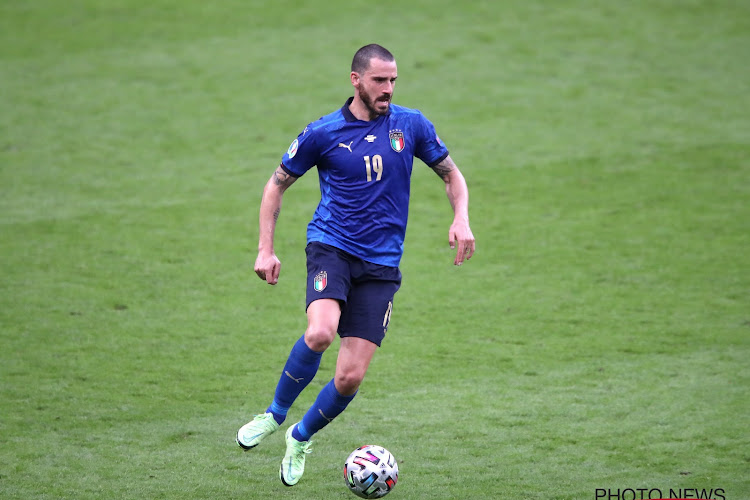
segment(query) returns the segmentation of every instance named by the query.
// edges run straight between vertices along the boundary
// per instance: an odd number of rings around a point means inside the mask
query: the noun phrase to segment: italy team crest
[[[391,145],[393,150],[399,153],[405,148],[405,141],[403,132],[397,129],[389,131],[389,137]]]
[[[327,284],[327,271],[321,271],[315,276],[314,281],[314,289],[318,292],[322,292],[326,288]]]

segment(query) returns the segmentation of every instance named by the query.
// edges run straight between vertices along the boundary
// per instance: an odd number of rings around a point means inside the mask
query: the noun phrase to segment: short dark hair
[[[393,54],[385,48],[377,44],[370,44],[360,48],[355,54],[353,60],[352,59],[351,71],[359,73],[364,73],[369,68],[371,59],[375,58],[390,62],[395,60]]]

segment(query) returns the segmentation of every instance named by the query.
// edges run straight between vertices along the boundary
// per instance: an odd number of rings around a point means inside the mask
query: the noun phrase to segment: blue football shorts
[[[400,286],[402,277],[399,268],[375,264],[363,260],[335,247],[317,242],[311,242],[306,246],[307,264],[307,279],[306,308],[315,300],[324,298],[335,299],[340,302],[342,310],[338,328],[339,337],[358,337],[372,342],[379,346],[384,338],[390,321],[394,296]]]

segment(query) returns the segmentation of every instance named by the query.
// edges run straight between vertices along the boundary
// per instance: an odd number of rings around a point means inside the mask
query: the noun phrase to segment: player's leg
[[[304,335],[297,340],[288,357],[275,390],[273,401],[264,414],[258,415],[238,431],[237,442],[245,451],[257,446],[266,437],[277,430],[286,418],[287,412],[299,395],[314,378],[318,370],[323,352],[329,347],[335,337],[341,309],[338,301],[331,299],[320,299],[311,303],[307,310],[308,326]]]
[[[301,422],[294,426],[292,436],[299,441],[306,441],[344,411],[344,410],[353,399],[366,373],[376,349],[377,345],[368,340],[355,337],[346,337],[341,339],[341,344],[337,361],[335,377],[322,389],[311,408],[306,412]]]
[[[254,419],[241,427],[238,432],[236,440],[239,446],[246,451],[256,446],[264,439],[277,430],[286,418],[288,410],[299,395],[314,377],[317,372],[322,354],[309,348],[306,343],[304,334],[293,346],[285,364],[275,390],[274,397],[271,404],[263,414],[256,415]]]
[[[339,300],[327,298],[323,298],[311,301],[307,309],[307,313],[308,325],[304,335],[304,339],[307,346],[312,350],[316,352],[324,352],[336,338],[341,312],[341,304]]]
[[[353,400],[359,386],[364,378],[374,353],[378,346],[370,341],[354,337],[342,338],[337,363],[335,377],[321,390],[312,406],[305,414],[302,421],[289,428],[286,434],[287,451],[281,465],[279,475],[283,483],[288,486],[296,485],[304,473],[305,456],[310,450],[310,437],[324,427],[345,410],[349,403]]]
[[[277,423],[281,424],[286,417],[288,410],[302,391],[314,378],[318,370],[323,352],[327,349],[335,338],[341,311],[339,301],[332,299],[320,299],[311,303],[307,310],[308,325],[304,335],[297,342],[292,349],[283,370],[276,388],[273,402],[266,412],[272,413]]]
[[[313,379],[319,367],[322,354],[335,339],[341,311],[341,301],[345,300],[350,286],[348,264],[335,249],[321,245],[311,244],[306,248],[308,275],[307,298],[307,311],[308,325],[304,335],[295,343],[288,357],[277,384],[273,401],[264,414],[257,415],[254,420],[245,425],[238,431],[237,442],[243,449],[247,450],[256,446],[266,437],[277,430],[286,417],[288,410],[299,395]]]
[[[353,284],[346,305],[339,320],[338,329],[342,341],[338,357],[335,376],[321,391],[312,407],[306,412],[301,422],[293,427],[292,436],[299,441],[305,441],[329,423],[344,410],[354,397],[364,378],[375,351],[384,338],[388,327],[392,310],[393,298],[400,285],[400,274],[397,268],[392,268],[361,262],[351,268],[361,274],[359,281]]]
[[[339,394],[345,397],[353,397],[356,393],[365,376],[378,345],[368,340],[356,337],[343,337],[341,340],[341,346],[338,356],[334,380],[332,381],[335,389]]]
[[[304,470],[305,454],[309,452],[310,437],[327,425],[342,412],[353,399],[367,371],[375,351],[383,339],[388,326],[393,297],[400,285],[400,274],[397,268],[389,268],[353,259],[350,268],[356,281],[352,285],[339,319],[338,332],[341,337],[341,343],[335,377],[321,391],[313,404],[304,415],[302,421],[291,427],[286,434],[287,450],[280,469],[280,478],[285,485],[292,486],[298,482]]]

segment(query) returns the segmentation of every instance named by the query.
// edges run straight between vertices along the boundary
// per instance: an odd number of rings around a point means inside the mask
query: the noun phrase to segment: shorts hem
[[[382,341],[384,340],[385,336],[386,335],[384,335],[377,340],[362,335],[343,333],[343,334],[339,332],[338,334],[340,338],[350,337],[359,338],[370,342],[374,344],[378,347],[381,347]]]

